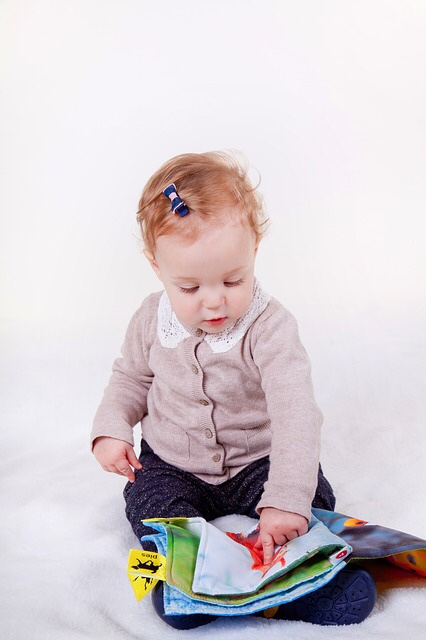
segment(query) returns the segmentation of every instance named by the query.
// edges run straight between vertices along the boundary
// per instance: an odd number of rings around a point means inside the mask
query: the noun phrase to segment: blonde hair
[[[264,212],[262,197],[252,185],[248,177],[247,163],[242,155],[237,157],[235,153],[221,152],[197,153],[182,154],[172,158],[162,165],[158,171],[149,179],[142,193],[139,203],[137,217],[146,248],[154,253],[157,237],[164,235],[177,234],[193,240],[199,235],[201,221],[221,222],[221,210],[228,206],[241,223],[252,229],[256,237],[256,242],[260,241],[266,230],[269,221]],[[171,184],[175,184],[177,191],[189,210],[189,214],[183,217],[172,213],[170,200],[163,194],[163,190]]]

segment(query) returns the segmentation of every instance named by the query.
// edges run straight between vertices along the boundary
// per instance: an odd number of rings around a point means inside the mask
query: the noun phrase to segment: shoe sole
[[[297,620],[322,625],[344,625],[359,624],[370,614],[376,601],[376,590],[375,583],[369,572],[362,568],[347,566],[327,585],[290,603],[280,606],[273,617],[288,620]]]

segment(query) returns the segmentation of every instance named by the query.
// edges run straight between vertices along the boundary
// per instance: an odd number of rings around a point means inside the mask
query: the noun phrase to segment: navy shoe
[[[337,574],[329,583],[317,590],[292,602],[259,612],[255,614],[268,618],[303,621],[321,625],[347,625],[360,623],[370,614],[376,601],[376,588],[374,580],[368,571],[355,565],[348,565]]]
[[[167,615],[164,610],[163,595],[163,582],[159,581],[151,591],[152,597],[152,604],[155,611],[160,618],[170,626],[173,628],[181,630],[189,630],[209,623],[217,619],[217,616],[205,614]]]

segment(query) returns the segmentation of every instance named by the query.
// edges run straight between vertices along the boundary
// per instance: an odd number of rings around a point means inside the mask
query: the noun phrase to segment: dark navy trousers
[[[255,509],[260,500],[269,470],[269,456],[262,458],[248,465],[232,478],[218,485],[212,485],[183,470],[177,468],[165,462],[156,455],[146,442],[142,439],[140,461],[144,468],[135,471],[135,483],[127,483],[124,492],[126,504],[126,515],[136,535],[139,539],[144,535],[155,533],[153,529],[142,524],[142,520],[150,518],[195,517],[199,516],[208,521],[221,516],[236,514],[246,515],[253,518],[259,517]],[[312,506],[328,510],[335,510],[335,497],[332,489],[319,466],[317,487]],[[147,542],[142,545],[148,550],[156,550],[153,543]]]

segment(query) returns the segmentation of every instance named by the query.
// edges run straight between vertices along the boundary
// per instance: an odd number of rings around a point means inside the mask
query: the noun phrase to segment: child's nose
[[[214,310],[220,308],[224,303],[224,297],[222,293],[217,291],[212,291],[205,296],[204,301],[204,306],[210,310]]]

